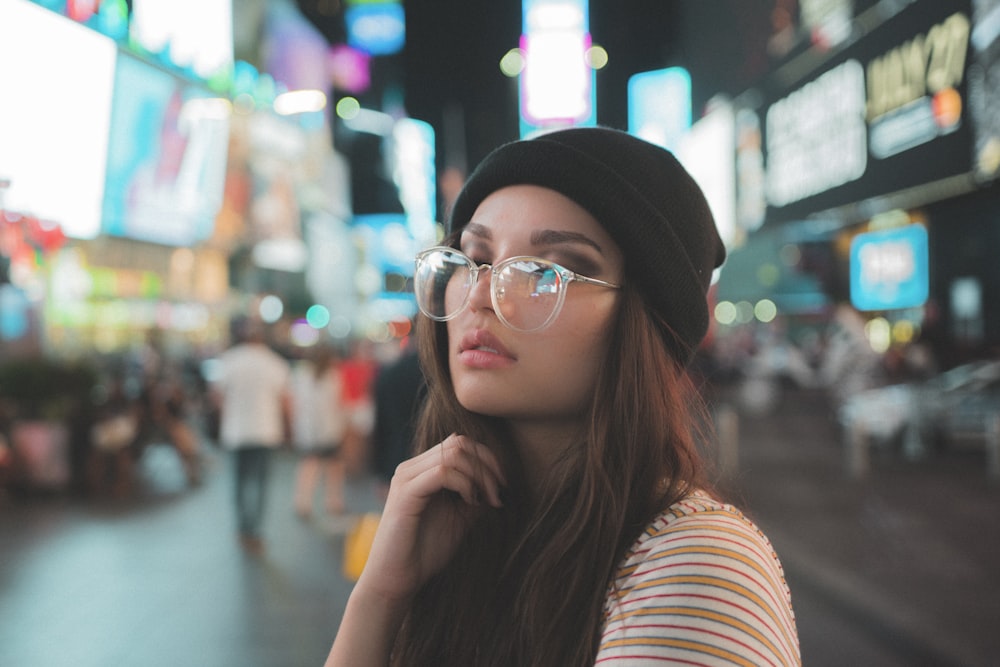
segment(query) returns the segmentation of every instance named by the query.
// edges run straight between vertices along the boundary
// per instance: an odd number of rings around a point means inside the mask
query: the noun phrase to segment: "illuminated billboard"
[[[520,111],[522,136],[526,136],[539,129],[596,124],[595,75],[586,60],[585,54],[591,46],[588,6],[586,0],[522,0],[523,25],[520,46],[524,59],[524,67],[520,77]]]
[[[710,102],[706,112],[680,140],[674,151],[677,157],[701,188],[711,209],[720,236],[727,247],[733,247],[736,236],[735,189],[736,166],[735,159],[735,119],[733,105],[726,98],[716,97]]]
[[[113,129],[109,137],[102,229],[105,234],[173,245],[190,245],[206,239],[211,235],[222,202],[229,137],[229,103],[169,73],[120,52],[115,77],[115,93],[111,116]]]
[[[971,57],[972,34],[986,34],[972,17],[970,0],[923,0],[911,3],[821,60],[823,66],[786,87],[776,75],[763,83],[759,90],[765,102],[748,110],[760,116],[766,168],[767,219],[774,222],[800,220],[821,211],[972,174],[975,134],[983,135],[982,122],[995,123],[996,112],[973,113],[983,81],[977,83]]]
[[[434,241],[437,198],[435,159],[435,137],[433,127],[426,122],[410,118],[401,118],[394,123],[393,136],[392,172],[394,181],[398,189],[400,201],[407,216],[407,227],[414,238],[423,241]]]
[[[221,72],[229,72],[233,65],[233,24],[231,0],[132,0],[131,7],[130,35],[133,42],[153,55],[166,57],[169,62],[180,67],[189,69],[202,79],[209,79]]]
[[[0,8],[0,179],[8,179],[11,185],[4,196],[4,205],[9,209],[59,224],[67,237],[94,238],[99,232],[116,48],[114,41],[65,17],[24,0],[2,0]]]

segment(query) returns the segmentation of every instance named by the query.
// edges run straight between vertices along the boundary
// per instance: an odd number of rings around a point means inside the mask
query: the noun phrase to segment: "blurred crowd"
[[[815,322],[805,321],[793,325],[781,318],[765,323],[754,323],[732,328],[712,339],[699,356],[697,370],[708,381],[714,398],[733,404],[746,414],[759,415],[770,413],[781,400],[783,392],[791,388],[819,389],[828,395],[831,411],[835,412],[854,396],[871,389],[899,383],[930,379],[940,370],[931,347],[923,340],[915,339],[905,344],[895,344],[883,352],[874,350],[865,329],[866,322],[854,309],[844,305],[836,309],[831,317]]]
[[[84,363],[67,365],[51,360],[23,360],[5,364],[0,381],[0,499],[65,492],[79,498],[126,500],[141,492],[144,459],[151,449],[163,449],[176,458],[189,487],[197,487],[205,474],[208,449],[221,452],[220,433],[222,397],[213,384],[221,354],[180,354],[167,352],[155,334],[125,353],[93,358]],[[326,343],[304,348],[284,346],[268,340],[267,344],[289,367],[288,403],[281,446],[301,458],[296,489],[296,506],[302,516],[310,514],[314,489],[325,487],[325,508],[333,513],[345,511],[341,486],[345,475],[374,474],[387,482],[404,450],[414,403],[406,394],[416,396],[422,380],[409,337],[377,345],[365,340],[344,347]],[[44,405],[56,405],[55,394],[67,396],[54,411],[27,401],[32,391],[23,377],[35,377],[38,391],[51,394]],[[380,390],[394,405],[380,405],[376,422],[376,379],[383,371],[394,376],[393,387]],[[41,381],[42,368],[58,367],[61,375]],[[323,451],[319,441],[336,447],[337,452]],[[317,415],[322,415],[325,430],[321,433]]]
[[[220,353],[179,355],[167,352],[154,334],[126,353],[92,360],[70,378],[51,380],[71,396],[59,405],[59,426],[55,435],[28,417],[44,417],[46,411],[19,405],[18,394],[30,394],[30,387],[15,375],[0,378],[0,427],[0,497],[53,489],[91,498],[127,498],[135,494],[144,455],[151,447],[167,449],[176,457],[190,486],[198,486],[204,474],[205,447],[220,448],[220,398],[211,385]],[[342,484],[346,475],[373,474],[384,492],[398,462],[405,456],[423,382],[411,335],[378,344],[360,340],[348,346],[324,345],[297,349],[268,343],[289,365],[289,413],[283,445],[300,456],[295,504],[301,516],[309,515],[318,488],[326,488],[321,497],[326,511],[343,512]],[[716,332],[692,364],[710,403],[724,404],[747,416],[772,413],[786,392],[799,387],[822,391],[829,397],[830,415],[848,428],[860,406],[912,400],[896,389],[925,383],[945,371],[928,343],[918,338],[880,353],[873,350],[860,314],[845,305],[823,321],[790,323],[780,318],[766,324],[757,322]],[[40,375],[25,361],[23,374]],[[318,414],[322,415],[325,433],[317,433]],[[880,414],[888,430],[900,429]]]
[[[129,497],[135,490],[137,464],[150,446],[162,444],[171,447],[181,463],[189,485],[197,485],[201,478],[202,419],[205,413],[206,386],[197,358],[173,358],[165,355],[154,335],[127,353],[91,358],[85,362],[70,363],[52,359],[29,359],[6,364],[0,401],[0,482],[7,493],[65,490],[88,497]]]

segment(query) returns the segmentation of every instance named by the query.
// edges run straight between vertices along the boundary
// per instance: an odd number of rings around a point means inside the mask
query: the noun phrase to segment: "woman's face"
[[[451,377],[459,402],[470,411],[511,420],[559,425],[563,422],[576,426],[594,391],[598,369],[605,356],[620,294],[616,289],[574,281],[565,284],[565,304],[552,324],[537,332],[519,332],[505,326],[495,314],[490,294],[490,272],[483,271],[465,310],[447,323]],[[478,264],[494,264],[511,256],[528,255],[548,259],[584,276],[620,285],[625,271],[621,250],[592,215],[568,198],[552,190],[532,185],[515,185],[494,192],[481,203],[461,235],[460,249]]]

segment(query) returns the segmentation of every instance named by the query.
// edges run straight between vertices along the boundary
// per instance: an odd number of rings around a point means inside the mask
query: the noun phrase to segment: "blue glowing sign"
[[[920,306],[928,299],[929,286],[928,234],[924,226],[915,225],[861,234],[852,241],[850,256],[850,288],[851,302],[858,310],[867,311],[906,308]]]
[[[401,3],[393,2],[374,2],[370,3],[349,5],[344,13],[348,37],[348,45],[374,56],[398,53],[405,45],[405,13]]]
[[[0,284],[0,340],[16,340],[25,336],[29,331],[30,303],[22,290],[9,284]]]
[[[671,150],[677,150],[680,140],[691,127],[692,122],[691,99],[691,78],[686,68],[672,67],[664,69],[636,74],[630,77],[628,84],[628,129],[631,134]]]

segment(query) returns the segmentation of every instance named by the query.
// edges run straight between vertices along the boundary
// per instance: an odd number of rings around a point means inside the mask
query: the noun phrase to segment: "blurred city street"
[[[897,448],[874,449],[868,476],[855,480],[848,475],[847,457],[822,392],[799,390],[786,394],[771,415],[740,419],[740,466],[733,485],[743,493],[737,498],[767,534],[782,559],[793,595],[805,665],[995,665],[1000,645],[995,625],[1000,615],[1000,570],[1000,532],[995,523],[1000,504],[1000,484],[989,478],[983,448],[935,452],[921,461],[908,461]]]
[[[524,181],[566,195],[611,236],[609,259],[623,258],[622,281],[597,283],[638,295],[659,319],[653,292],[669,293],[668,341],[682,340],[692,287],[676,279],[701,251],[648,272],[628,254],[669,254],[700,234],[702,193],[727,255],[707,286],[708,332],[691,367],[707,388],[719,446],[712,450],[720,493],[761,526],[785,566],[806,666],[1000,666],[1000,136],[1000,0],[818,0],[410,2],[399,0],[0,1],[0,223],[0,667],[261,667],[323,664],[352,588],[344,572],[345,538],[361,516],[381,508],[375,473],[393,470],[399,456],[365,457],[352,447],[344,515],[299,517],[292,496],[304,443],[326,453],[337,443],[379,437],[386,412],[375,409],[386,368],[414,383],[388,401],[404,424],[421,375],[412,354],[419,284],[450,285],[414,271],[417,254],[443,242],[469,251],[457,228],[480,220],[458,194],[489,152],[505,143],[577,126],[619,129],[670,151],[701,192],[663,206],[585,203],[652,174],[641,161],[616,166],[618,150],[539,180],[533,160],[517,161]],[[256,515],[245,501],[242,544],[237,534],[232,455],[213,443],[274,444],[281,436],[298,444],[275,455],[260,552],[256,550]],[[579,268],[511,297],[504,284],[529,281],[490,277],[491,305],[547,302],[555,319],[571,282],[596,273]],[[291,380],[266,405],[288,402],[282,436],[274,413],[268,440],[223,428],[268,414],[255,400],[236,399],[232,387],[256,390],[287,374]],[[492,239],[480,266],[547,266],[563,255],[557,244],[580,240],[559,225],[529,239],[544,262],[510,262],[515,243]],[[237,365],[229,354],[252,332],[273,351]],[[233,368],[259,370],[259,357],[274,363],[259,381],[234,380]],[[266,456],[250,450],[240,454],[247,483]],[[512,213],[512,236],[542,220]],[[668,229],[668,242],[628,229]],[[477,332],[474,352],[498,351]],[[608,166],[599,188],[579,187]]]
[[[203,486],[188,490],[180,464],[167,446],[153,446],[143,455],[139,496],[129,501],[90,501],[73,497],[10,498],[0,510],[0,664],[21,667],[81,667],[185,665],[240,667],[322,664],[352,585],[341,574],[344,536],[353,518],[298,520],[290,502],[295,455],[284,451],[276,460],[263,556],[241,552],[233,527],[227,455],[209,446],[209,464]],[[847,474],[844,453],[821,392],[787,390],[771,413],[739,417],[739,464],[728,485],[734,499],[751,514],[771,539],[785,566],[797,613],[804,663],[811,666],[992,665],[1000,649],[995,623],[1000,616],[1000,533],[995,524],[1000,504],[1000,485],[989,482],[982,451],[940,452],[923,461],[909,461],[889,449],[874,451],[868,477],[853,481]],[[375,510],[378,501],[371,478],[357,477],[348,485],[350,511]]]

